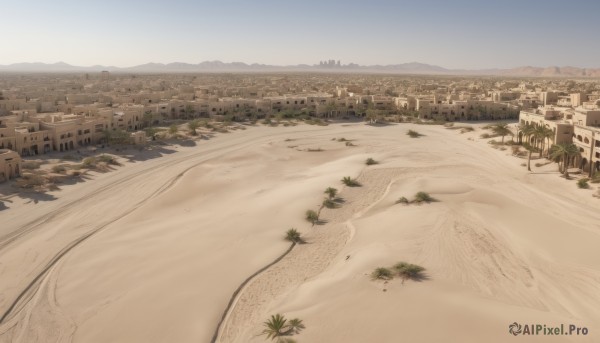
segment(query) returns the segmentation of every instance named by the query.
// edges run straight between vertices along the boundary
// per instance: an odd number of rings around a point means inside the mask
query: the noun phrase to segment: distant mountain
[[[507,69],[465,70],[443,68],[439,66],[415,62],[387,65],[371,65],[365,66],[351,63],[344,65],[308,65],[304,64],[285,66],[279,66],[260,64],[248,64],[241,62],[234,62],[228,63],[217,61],[206,61],[195,64],[180,62],[175,62],[166,64],[160,63],[148,63],[131,67],[120,67],[96,65],[87,67],[83,66],[75,66],[62,62],[50,64],[42,63],[19,63],[8,65],[0,65],[0,72],[41,72],[45,73],[60,72],[98,72],[104,70],[127,73],[182,73],[205,72],[324,72],[351,73],[378,73],[401,74],[444,75],[486,75],[509,76],[538,77],[600,77],[600,68],[592,69],[573,67],[545,67],[547,68],[529,66]]]

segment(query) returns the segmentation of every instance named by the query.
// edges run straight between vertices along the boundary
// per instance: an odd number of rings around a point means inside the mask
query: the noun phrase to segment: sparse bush
[[[116,161],[115,157],[109,155],[103,154],[98,157],[98,161],[101,162],[114,165],[118,165],[120,164]]]
[[[41,163],[40,162],[32,161],[23,161],[21,164],[21,168],[25,170],[30,170],[39,169],[41,165]]]
[[[46,179],[42,176],[37,174],[23,174],[21,177],[16,180],[16,183],[18,187],[23,188],[33,188],[38,186],[42,186],[46,183]]]
[[[347,146],[355,146],[352,142],[348,141],[344,144]]]
[[[342,138],[338,138],[337,141],[340,142],[345,142],[348,140],[343,137]]]
[[[378,162],[372,158],[368,158],[365,163],[367,165],[371,165],[378,164]]]
[[[390,280],[393,278],[393,274],[391,270],[387,268],[381,267],[379,267],[374,270],[371,274],[371,278],[374,280]]]
[[[57,173],[64,173],[66,171],[66,167],[63,165],[57,165],[52,167],[52,172]]]
[[[97,159],[94,157],[86,157],[82,162],[83,167],[86,168],[91,168],[95,167],[97,163]]]
[[[600,172],[595,172],[592,177],[590,181],[592,183],[600,183]]]
[[[586,189],[589,188],[589,184],[588,183],[589,179],[585,178],[584,178],[577,180],[577,186],[582,189]]]
[[[396,202],[396,204],[409,204],[409,200],[406,197],[403,197],[399,198]]]
[[[336,203],[332,200],[328,198],[325,198],[323,202],[323,206],[330,209],[336,208]]]
[[[394,269],[403,280],[403,282],[408,279],[418,279],[422,277],[422,272],[426,269],[422,267],[417,265],[404,262],[398,262],[394,267]]]
[[[421,134],[416,131],[412,130],[408,130],[407,132],[407,136],[408,135],[412,138],[417,138],[423,135],[421,135]]]
[[[319,147],[320,148],[313,149],[315,148],[308,148],[307,151],[310,152],[320,152],[325,151]]]
[[[480,138],[485,139],[491,138],[491,135],[488,133],[484,133],[480,135]]]
[[[362,185],[356,180],[348,176],[346,177],[345,177],[341,180],[343,184],[344,184],[349,187],[357,187]]]
[[[426,202],[428,203],[434,201],[435,199],[425,192],[418,192],[417,194],[416,192],[415,198],[413,201],[416,203],[421,203]]]

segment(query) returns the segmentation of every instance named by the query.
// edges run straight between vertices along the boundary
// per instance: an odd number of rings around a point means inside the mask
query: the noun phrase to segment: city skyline
[[[148,63],[198,63],[204,61],[242,62],[282,66],[302,64],[313,65],[326,58],[364,65],[385,65],[417,62],[452,69],[485,69],[498,68],[566,66],[599,68],[600,47],[590,44],[590,34],[600,31],[600,25],[593,16],[600,7],[600,3],[584,0],[570,2],[570,8],[581,10],[566,11],[559,1],[529,2],[508,1],[483,3],[469,0],[456,1],[451,4],[437,0],[396,2],[377,0],[366,5],[357,1],[348,1],[343,3],[307,1],[282,4],[271,0],[247,3],[237,0],[214,2],[179,0],[166,3],[161,1],[143,2],[92,1],[84,3],[67,0],[50,3],[35,0],[7,4],[3,7],[13,14],[0,23],[0,29],[8,34],[0,65],[28,62],[56,63],[61,62],[79,66],[98,65],[128,67]]]

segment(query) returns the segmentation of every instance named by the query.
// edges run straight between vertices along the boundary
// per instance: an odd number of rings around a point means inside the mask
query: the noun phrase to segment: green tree
[[[282,314],[271,315],[271,318],[263,323],[266,328],[261,333],[267,335],[267,338],[275,339],[276,338],[286,334],[288,330],[287,320]]]
[[[301,234],[294,228],[292,228],[288,230],[287,229],[285,239],[293,243],[303,243],[303,239],[301,238]]]
[[[192,135],[195,136],[197,135],[196,129],[200,127],[200,122],[197,120],[193,120],[189,122],[188,123],[188,127],[191,132]]]
[[[502,137],[502,143],[504,143],[504,140],[505,136],[513,134],[509,127],[507,123],[498,123],[492,127],[492,132],[496,135],[498,135]]]
[[[318,213],[313,210],[307,210],[305,214],[305,219],[310,222],[314,225],[318,222],[319,218],[319,217]]]
[[[328,195],[329,199],[333,199],[337,195],[338,191],[337,189],[332,187],[328,187],[325,191],[324,193]]]
[[[562,161],[562,166],[563,170],[562,171],[565,177],[568,177],[568,160],[573,156],[579,154],[579,150],[575,144],[571,143],[560,143],[552,146],[551,151],[551,158],[555,160],[557,159]],[[560,163],[559,165],[559,171],[560,169]]]

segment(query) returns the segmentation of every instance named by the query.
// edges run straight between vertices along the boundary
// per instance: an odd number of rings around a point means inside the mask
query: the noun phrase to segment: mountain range
[[[46,73],[99,72],[104,70],[112,72],[131,73],[191,73],[214,72],[327,72],[350,73],[408,74],[433,75],[486,75],[536,77],[590,77],[595,78],[600,77],[600,68],[556,67],[537,67],[529,66],[507,69],[449,69],[434,65],[415,62],[386,65],[363,65],[353,64],[330,66],[299,64],[299,65],[280,66],[260,64],[248,64],[241,62],[235,62],[227,63],[219,61],[206,61],[196,64],[177,62],[165,64],[159,63],[150,63],[129,67],[104,66],[100,65],[88,66],[76,66],[61,62],[51,64],[43,63],[19,63],[7,65],[0,65],[0,72],[37,72]]]

